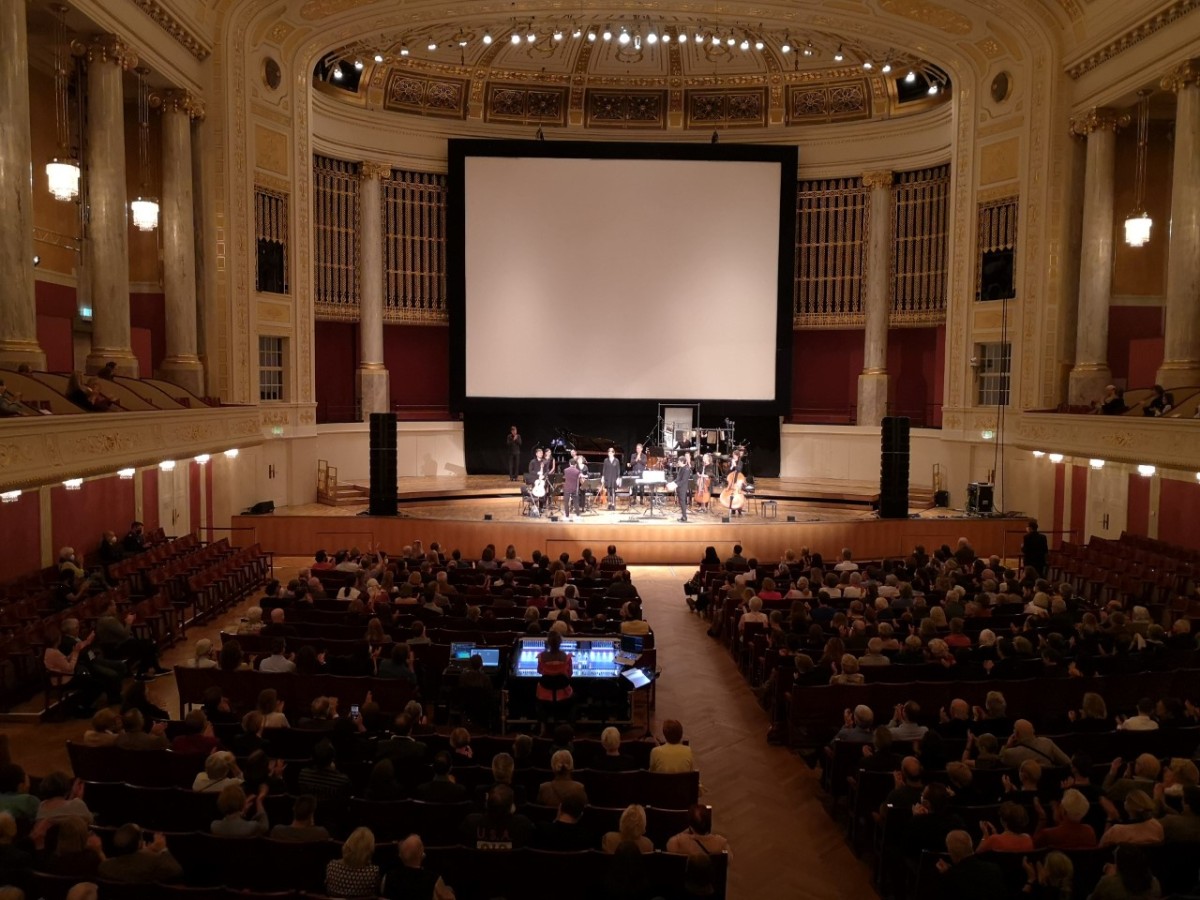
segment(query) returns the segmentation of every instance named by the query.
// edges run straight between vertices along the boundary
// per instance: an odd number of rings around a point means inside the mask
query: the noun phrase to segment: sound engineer
[[[569,717],[571,712],[573,691],[571,686],[572,666],[572,657],[561,649],[562,635],[553,629],[546,637],[546,649],[539,655],[537,668],[539,676],[536,692],[539,719],[544,727],[547,721]]]

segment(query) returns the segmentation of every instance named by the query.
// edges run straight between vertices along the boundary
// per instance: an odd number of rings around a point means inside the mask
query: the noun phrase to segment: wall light
[[[130,480],[134,478],[136,471],[134,468],[124,468],[116,472],[120,479],[125,480]]]
[[[1045,452],[1040,450],[1033,450],[1032,453],[1033,457],[1039,459],[1045,456]]]
[[[239,450],[236,448],[232,448],[225,451],[224,452],[225,457],[229,459],[236,459],[239,454]]]
[[[161,471],[174,471],[176,464],[174,460],[165,460],[159,463],[159,467]]]
[[[1155,465],[1141,464],[1137,468],[1139,475],[1146,477],[1150,477],[1154,475],[1156,471]]]
[[[208,463],[211,458],[209,454],[205,453],[204,454],[200,454],[194,457],[194,462],[199,465],[204,465]]]
[[[1096,458],[1089,459],[1089,466],[1093,469],[1099,470],[1103,468],[1105,464],[1105,460]]]
[[[22,494],[22,490],[14,490],[0,493],[0,502],[5,503],[12,503],[18,501]]]
[[[981,433],[981,438],[986,441],[992,440],[995,436],[994,431],[990,430],[983,430]]]
[[[1051,462],[1055,464],[1058,464],[1062,462],[1064,458],[1063,454],[1057,453],[1050,453],[1048,457]]]
[[[82,478],[73,478],[62,481],[62,485],[68,490],[73,491],[77,491],[82,488],[83,480]]]

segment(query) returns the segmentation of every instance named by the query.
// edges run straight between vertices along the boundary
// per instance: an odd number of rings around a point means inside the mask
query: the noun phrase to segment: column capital
[[[889,170],[878,170],[866,172],[862,175],[862,181],[864,186],[869,188],[882,187],[892,187],[894,180],[894,173]]]
[[[1073,136],[1084,137],[1098,130],[1110,130],[1114,132],[1118,129],[1127,126],[1131,120],[1130,115],[1108,107],[1093,107],[1081,114],[1070,119],[1070,131]]]
[[[190,119],[202,120],[205,116],[205,105],[203,99],[198,95],[185,89],[170,89],[151,94],[150,101],[152,106],[156,106],[163,112],[178,112],[187,114]]]
[[[138,64],[138,58],[136,52],[117,35],[109,34],[102,34],[92,38],[87,47],[87,59],[89,63],[102,62],[113,62],[125,70],[133,70]]]
[[[1173,67],[1161,80],[1160,85],[1161,89],[1177,93],[1185,87],[1200,85],[1200,59],[1189,59]]]
[[[379,179],[390,178],[393,170],[391,164],[372,161],[364,161],[359,164],[359,175],[361,179]]]

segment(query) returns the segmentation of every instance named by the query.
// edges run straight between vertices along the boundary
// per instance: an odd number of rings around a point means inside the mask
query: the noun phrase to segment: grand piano
[[[565,468],[572,449],[586,459],[590,470],[595,473],[606,456],[609,448],[614,447],[618,458],[623,458],[623,447],[608,437],[583,435],[559,427],[550,443],[550,447],[560,472]]]

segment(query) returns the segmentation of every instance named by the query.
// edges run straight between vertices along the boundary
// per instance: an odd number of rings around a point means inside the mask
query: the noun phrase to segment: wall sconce
[[[22,494],[22,490],[14,490],[0,493],[0,502],[5,503],[12,503],[18,501]]]
[[[176,464],[174,460],[165,460],[159,463],[160,470],[166,472],[173,471]]]
[[[134,468],[126,468],[118,470],[117,474],[120,479],[125,480],[130,480],[134,478],[136,471]]]
[[[70,491],[76,491],[81,490],[83,482],[83,478],[73,478],[62,481],[63,487]]]

